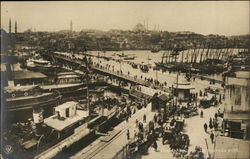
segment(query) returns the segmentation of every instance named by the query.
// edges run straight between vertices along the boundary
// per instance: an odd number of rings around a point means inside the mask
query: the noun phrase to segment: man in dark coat
[[[210,138],[213,145],[214,139],[214,133],[211,133]]]
[[[207,124],[205,122],[204,127],[204,129],[207,134]]]
[[[154,141],[153,146],[156,152],[157,152],[157,150],[158,146],[156,141]]]
[[[143,118],[143,122],[146,123],[146,114],[144,114]]]
[[[127,140],[131,139],[130,138],[130,133],[128,129],[127,131]]]

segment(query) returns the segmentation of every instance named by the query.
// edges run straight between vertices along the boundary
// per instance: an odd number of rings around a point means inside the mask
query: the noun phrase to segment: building
[[[185,81],[181,81],[177,83],[175,83],[174,87],[173,85],[174,94],[177,98],[180,101],[184,102],[188,102],[190,99],[190,93],[191,95],[190,91],[195,88],[190,84],[192,83]]]
[[[224,118],[226,126],[226,127],[229,131],[229,136],[235,138],[246,139],[250,140],[250,86],[250,72],[246,71],[239,71],[235,72],[235,77],[227,77],[226,79],[225,100],[225,109]]]
[[[160,111],[162,109],[166,109],[167,103],[170,99],[170,97],[165,94],[158,94],[156,93],[152,98],[151,100],[152,104],[152,111]]]
[[[138,32],[143,32],[147,30],[144,25],[143,25],[140,23],[138,23],[133,29],[133,31]]]
[[[246,140],[250,140],[250,68],[249,70],[250,63],[246,63],[246,61],[249,61],[250,57],[250,52],[246,53],[245,51],[244,55],[246,56],[242,57],[242,53],[235,58],[238,62],[238,58],[240,55],[242,59],[240,63],[233,60],[232,63],[234,65],[230,66],[232,72],[226,76],[225,81],[226,87],[225,90],[225,95],[224,116],[224,120],[225,128],[228,132],[227,136],[234,138],[242,139]]]

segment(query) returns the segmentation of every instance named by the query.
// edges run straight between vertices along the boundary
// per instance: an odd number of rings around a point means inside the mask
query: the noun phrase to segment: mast
[[[194,63],[197,63],[197,59],[200,52],[200,48],[198,48],[198,53],[197,51],[194,55]]]
[[[168,63],[168,59],[169,51],[165,52],[164,53],[165,59],[165,63]]]
[[[206,58],[202,61],[207,60],[209,54],[210,48],[211,46],[209,42],[208,47],[206,51],[205,57]]]
[[[202,58],[203,56],[206,43],[204,41],[203,46],[203,48],[200,55],[200,59],[199,63],[203,62],[202,61]]]
[[[164,55],[165,57],[166,52],[164,52],[162,56],[161,63],[163,63]]]
[[[93,115],[92,114],[92,107],[91,109],[90,104],[89,89],[89,73],[90,69],[89,66],[89,62],[85,54],[84,61],[86,66],[85,75],[86,80],[87,92],[87,105],[89,112],[89,116]]]
[[[192,54],[192,51],[191,54],[191,63],[193,63],[194,55],[196,50],[196,46],[195,46]]]

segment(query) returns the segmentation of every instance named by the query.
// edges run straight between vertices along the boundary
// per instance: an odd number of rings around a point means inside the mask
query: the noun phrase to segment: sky
[[[74,31],[79,31],[83,29],[95,29],[107,31],[113,29],[131,30],[137,24],[148,20],[149,29],[152,30],[159,25],[160,30],[172,32],[181,31],[190,31],[206,35],[210,34],[229,35],[236,35],[249,34],[249,1],[165,1],[160,1],[156,2],[150,1],[108,1],[84,1],[80,2],[80,1],[45,2],[1,2],[1,28],[8,30],[9,17],[12,21],[12,30],[14,30],[14,22],[17,21],[18,27],[18,31],[21,32],[31,28],[36,31],[49,31],[70,30],[70,22],[72,19]]]

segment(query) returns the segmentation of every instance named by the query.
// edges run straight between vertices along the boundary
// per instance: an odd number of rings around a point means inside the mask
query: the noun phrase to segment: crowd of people
[[[214,115],[214,117],[210,117],[208,124],[206,123],[204,123],[204,131],[210,135],[211,142],[213,145],[215,137],[216,133],[216,132],[220,132],[220,131],[222,128],[222,123],[223,119],[222,118],[222,114],[220,108],[219,108],[217,112]]]

